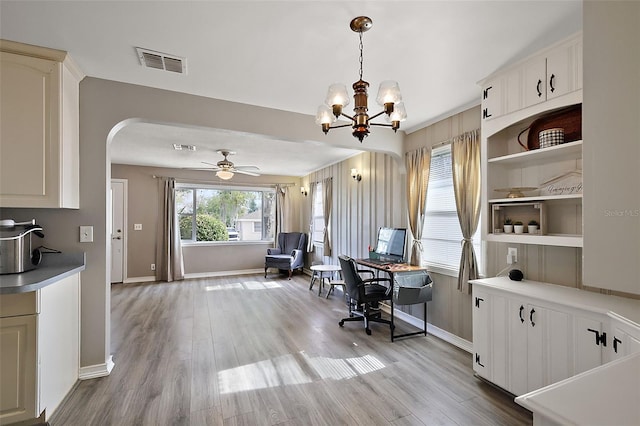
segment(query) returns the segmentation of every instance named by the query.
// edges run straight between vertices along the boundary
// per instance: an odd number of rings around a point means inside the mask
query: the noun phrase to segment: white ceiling
[[[373,1],[369,2],[297,1],[2,1],[0,5],[0,38],[68,51],[88,76],[305,114],[312,120],[331,83],[342,82],[350,86],[358,77],[358,36],[349,29],[349,20],[360,15],[370,16],[375,24],[364,36],[364,79],[371,83],[371,97],[375,96],[379,82],[389,79],[398,80],[409,116],[402,129],[409,132],[479,102],[478,81],[501,67],[581,29],[582,23],[582,1]],[[238,164],[259,166],[263,174],[284,174],[268,159],[276,155],[283,159],[290,155],[304,159],[298,170],[288,170],[286,174],[302,176],[367,148],[354,138],[354,151],[306,141],[300,143],[265,140],[255,144],[256,136],[213,129],[170,128],[151,123],[133,123],[118,134],[112,145],[113,162],[131,164],[131,158],[139,158],[136,164],[175,167],[199,167],[202,155],[182,164],[168,164],[162,152],[172,131],[181,134],[181,143],[194,143],[213,156],[207,161],[216,162],[215,149],[226,148],[239,152],[232,160]],[[141,47],[187,58],[187,75],[180,75],[141,67],[134,47]],[[377,112],[377,104],[370,100],[371,111]],[[322,141],[322,132],[318,129],[317,141]],[[378,133],[391,130],[374,128]]]

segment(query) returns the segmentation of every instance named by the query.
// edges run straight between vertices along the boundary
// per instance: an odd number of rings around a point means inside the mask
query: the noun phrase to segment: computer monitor
[[[381,227],[378,232],[378,237],[375,251],[381,259],[400,263],[404,261],[406,238],[406,228],[395,228]]]

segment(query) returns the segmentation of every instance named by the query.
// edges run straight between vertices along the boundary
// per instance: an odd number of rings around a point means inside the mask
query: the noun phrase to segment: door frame
[[[122,202],[123,208],[123,225],[122,242],[123,246],[122,251],[122,284],[126,283],[128,278],[127,263],[128,253],[127,255],[128,237],[128,179],[112,178],[110,182],[110,192],[112,183],[123,183],[123,198]],[[113,206],[112,199],[110,196],[109,219],[108,221],[110,228],[112,227],[113,217]],[[113,260],[111,257],[112,252],[110,243],[109,248],[110,248],[109,252],[110,258],[109,271],[111,271]],[[109,239],[113,234],[113,229],[110,230]],[[112,191],[111,194],[113,196]]]

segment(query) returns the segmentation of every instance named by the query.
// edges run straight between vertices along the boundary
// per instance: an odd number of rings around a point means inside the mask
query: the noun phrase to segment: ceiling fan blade
[[[239,166],[234,166],[234,169],[237,170],[260,170],[259,167],[255,166],[243,165]]]
[[[213,171],[213,172],[217,171],[222,170],[222,169],[216,166],[217,167],[198,168],[188,167],[184,167],[180,169],[186,170],[203,171]]]
[[[250,172],[248,171],[235,169],[235,170],[232,171],[235,173],[237,173],[252,176],[260,176],[260,174],[254,172]]]
[[[203,164],[206,164],[217,167],[217,164],[213,163],[209,163],[209,162],[202,161]]]

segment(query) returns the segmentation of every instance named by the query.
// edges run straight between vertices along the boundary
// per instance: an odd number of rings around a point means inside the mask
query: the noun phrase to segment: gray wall
[[[158,180],[152,176],[162,176],[175,177],[178,182],[207,183],[221,183],[216,179],[211,179],[211,172],[160,168],[113,164],[111,168],[112,178],[126,179],[128,187],[127,212],[127,281],[133,281],[137,278],[147,278],[154,275],[150,268],[151,263],[156,263],[155,250],[158,238],[160,188]],[[272,242],[251,243],[234,243],[214,245],[192,245],[183,247],[183,256],[186,274],[220,274],[226,272],[264,269],[264,256],[267,247],[272,247]],[[289,187],[287,197],[289,208],[289,231],[302,231],[300,208],[302,196],[299,190],[301,178],[286,176],[267,176],[251,177],[237,174],[233,180],[233,184],[269,185],[290,183],[294,185]],[[140,232],[133,229],[136,223],[144,225]]]

